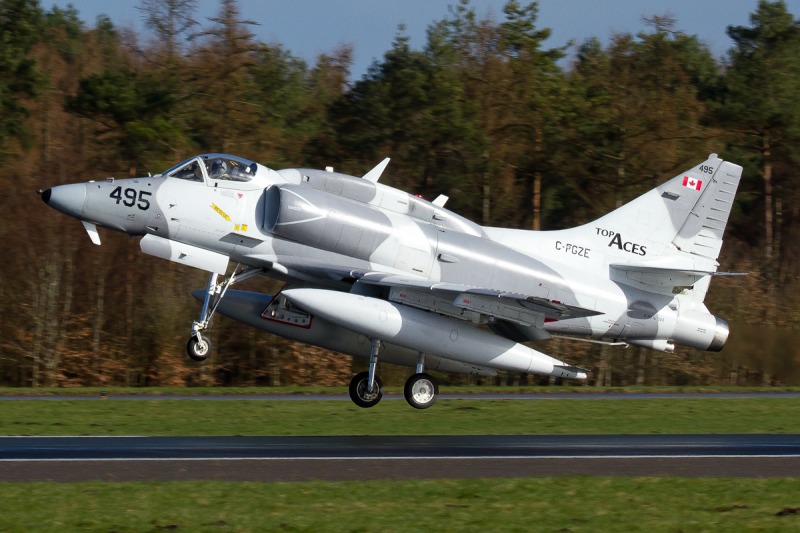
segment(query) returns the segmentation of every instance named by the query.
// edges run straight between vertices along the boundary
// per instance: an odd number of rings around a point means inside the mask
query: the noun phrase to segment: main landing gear
[[[424,373],[419,373],[411,376],[406,382],[404,389],[404,395],[407,402],[413,407],[419,409],[425,409],[431,407],[436,401],[438,394],[438,384],[433,377]]]
[[[376,339],[370,339],[371,347],[369,365],[369,370],[355,375],[352,379],[349,386],[349,394],[352,401],[360,407],[367,408],[372,407],[380,401],[383,395],[382,383],[376,374],[380,345],[380,341]],[[411,406],[418,409],[425,409],[433,406],[439,393],[438,384],[434,378],[424,372],[424,354],[420,351],[416,367],[416,373],[407,380],[404,389],[404,397]]]
[[[383,395],[382,383],[376,375],[377,365],[381,342],[377,339],[370,338],[370,347],[369,370],[366,372],[362,372],[354,376],[350,383],[349,390],[350,397],[353,402],[360,407],[365,408],[373,407],[380,401]]]
[[[233,283],[241,281],[260,273],[263,269],[257,268],[247,268],[238,273],[239,266],[238,264],[229,277],[220,283],[217,282],[219,275],[215,273],[211,273],[207,286],[199,321],[194,321],[192,325],[192,332],[187,344],[187,353],[192,360],[201,362],[206,360],[211,355],[211,344],[208,338],[202,333],[210,327],[212,317],[227,290]]]
[[[382,384],[381,380],[376,375],[373,379],[372,389],[369,385],[369,372],[361,372],[353,377],[349,386],[349,392],[351,400],[360,407],[365,408],[373,407],[380,401],[383,395]]]

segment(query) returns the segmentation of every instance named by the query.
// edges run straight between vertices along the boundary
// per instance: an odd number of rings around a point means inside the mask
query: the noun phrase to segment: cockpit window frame
[[[167,178],[179,179],[190,182],[206,183],[208,177],[204,163],[201,157],[196,156],[183,161],[161,174]],[[199,171],[201,176],[196,175]],[[195,164],[195,168],[190,168]]]
[[[259,170],[259,164],[244,158],[227,154],[212,153],[193,156],[164,171],[161,175],[167,178],[181,179],[190,182],[203,182],[210,186],[232,188],[246,187],[246,185],[255,181]]]
[[[244,158],[227,154],[209,154],[201,156],[205,161],[209,184],[215,186],[228,186],[237,188],[254,180],[258,171],[258,164]]]

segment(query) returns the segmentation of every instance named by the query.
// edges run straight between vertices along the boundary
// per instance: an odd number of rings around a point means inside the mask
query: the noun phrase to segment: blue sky
[[[390,47],[400,24],[405,24],[412,47],[420,49],[426,44],[426,30],[431,23],[448,17],[448,6],[457,4],[457,0],[239,0],[238,4],[243,18],[257,21],[259,25],[252,28],[261,42],[281,44],[293,54],[313,64],[319,54],[332,52],[340,43],[354,46],[353,79],[361,78],[373,60],[380,60]],[[578,43],[592,36],[598,37],[605,44],[614,33],[633,33],[648,29],[641,19],[670,13],[677,21],[677,29],[697,36],[710,47],[715,56],[722,57],[732,45],[725,29],[731,25],[749,25],[749,15],[757,8],[758,0],[539,0],[538,28],[551,28],[552,36],[544,45],[549,48],[562,46],[572,39]],[[72,4],[89,27],[93,27],[98,14],[105,13],[118,26],[144,31],[139,0],[119,1],[97,0],[39,0],[44,8]],[[505,0],[471,0],[479,17],[491,16],[500,22],[503,17],[502,10]],[[198,0],[198,19],[203,24],[219,10],[218,0]],[[800,0],[785,0],[795,18],[800,18]]]

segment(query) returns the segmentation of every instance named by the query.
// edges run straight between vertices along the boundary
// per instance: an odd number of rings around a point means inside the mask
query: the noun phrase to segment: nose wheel
[[[215,273],[211,273],[206,289],[200,319],[192,323],[192,333],[187,344],[187,353],[192,360],[200,362],[205,361],[211,354],[211,344],[208,338],[200,333],[209,329],[212,317],[230,285],[248,278],[260,273],[262,269],[254,268],[246,269],[240,272],[238,264],[229,277],[221,283],[217,283],[219,275]]]
[[[211,352],[211,343],[206,337],[202,337],[198,334],[191,336],[187,344],[187,352],[190,359],[200,362],[205,361],[209,356]]]

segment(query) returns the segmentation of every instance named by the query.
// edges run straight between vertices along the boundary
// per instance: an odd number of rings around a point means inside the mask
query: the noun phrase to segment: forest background
[[[44,10],[37,0],[0,0],[0,243],[4,252],[0,292],[0,384],[18,386],[347,384],[355,364],[349,358],[275,337],[217,317],[211,334],[217,355],[202,365],[191,364],[183,353],[191,322],[200,312],[189,291],[205,286],[207,275],[141,254],[136,241],[104,232],[101,247],[93,246],[80,225],[43,205],[35,191],[62,183],[157,173],[198,152],[231,152],[274,168],[335,166],[338,171],[361,175],[386,156],[393,158],[382,182],[430,198],[446,193],[449,208],[485,225],[554,230],[588,222],[715,153],[745,168],[720,259],[720,271],[750,273],[714,279],[706,304],[731,323],[731,339],[721,354],[679,349],[673,354],[554,340],[538,348],[593,371],[588,385],[800,385],[800,178],[800,24],[781,1],[760,1],[747,26],[728,28],[734,45],[724,59],[715,59],[700,36],[684,34],[668,16],[653,15],[644,33],[615,35],[606,46],[593,38],[579,44],[574,60],[564,66],[565,48],[544,49],[549,29],[537,27],[537,3],[506,2],[501,21],[479,18],[467,0],[454,4],[446,18],[430,25],[424,49],[412,50],[401,26],[390,50],[359,81],[350,80],[353,50],[345,45],[322,55],[311,66],[277,44],[258,42],[234,0],[220,0],[217,16],[198,22],[195,0],[141,0],[139,10],[153,39],[116,27],[107,17],[88,28],[74,8]],[[383,368],[384,381],[402,383],[408,369]],[[503,375],[497,383],[539,383],[533,376]],[[250,283],[252,289],[274,293],[280,286],[266,279]],[[476,383],[476,378],[448,376],[444,383]]]

